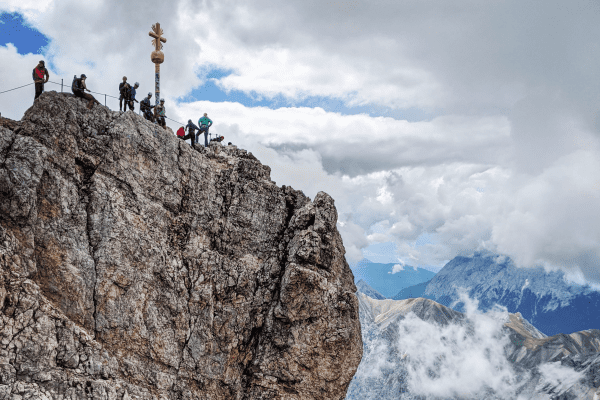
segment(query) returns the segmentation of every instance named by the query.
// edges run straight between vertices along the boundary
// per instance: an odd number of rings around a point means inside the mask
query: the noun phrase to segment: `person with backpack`
[[[140,103],[140,109],[143,113],[144,117],[148,120],[152,122],[154,122],[154,117],[151,111],[155,106],[152,106],[150,102],[151,96],[152,98],[152,93],[149,92],[147,97],[143,99]]]
[[[212,120],[208,118],[207,113],[204,113],[204,116],[200,118],[198,122],[199,122],[200,127],[197,136],[196,140],[199,141],[199,136],[201,132],[204,132],[205,140],[205,147],[208,147],[208,138],[209,130],[210,126],[212,126],[213,122]]]
[[[75,97],[79,97],[89,101],[88,102],[87,109],[91,109],[95,103],[100,104],[91,94],[84,93],[86,89],[89,93],[90,91],[86,86],[85,81],[87,78],[85,74],[81,74],[80,79],[75,76],[72,85],[72,91]]]
[[[129,105],[129,109],[133,111],[135,110],[134,103],[134,102],[138,102],[139,103],[135,98],[136,94],[136,90],[139,86],[139,82],[136,82],[133,87],[129,87],[129,89],[127,93],[126,104],[127,105]]]
[[[161,99],[159,105],[155,106],[154,113],[155,111],[155,119],[158,124],[162,127],[166,129],[166,109],[164,105],[165,100]]]
[[[35,96],[34,101],[39,97],[44,90],[44,84],[48,82],[49,76],[48,70],[45,67],[45,62],[42,60],[40,60],[37,66],[33,70],[32,76],[35,83]],[[45,76],[45,81],[44,79]]]
[[[127,97],[130,86],[127,82],[127,77],[123,75],[123,82],[119,84],[119,91],[120,95],[119,99],[120,111],[126,111],[127,105]],[[123,108],[123,100],[125,100],[125,105]]]

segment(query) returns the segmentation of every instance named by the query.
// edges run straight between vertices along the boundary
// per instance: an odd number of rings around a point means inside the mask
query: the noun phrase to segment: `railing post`
[[[61,77],[61,94],[63,91],[63,80]]]

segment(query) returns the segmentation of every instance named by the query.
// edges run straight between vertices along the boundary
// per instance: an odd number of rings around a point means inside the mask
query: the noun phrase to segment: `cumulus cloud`
[[[397,264],[393,265],[391,272],[391,274],[394,274],[400,272],[404,270],[404,264],[402,263]]]
[[[28,22],[51,39],[45,54],[52,77],[70,79],[73,74],[87,73],[91,90],[117,95],[117,86],[123,75],[141,83],[142,93],[154,90],[149,29],[159,19],[167,37],[160,92],[167,98],[168,117],[181,122],[208,112],[215,122],[214,132],[247,149],[271,167],[274,181],[301,189],[311,197],[323,189],[333,196],[341,216],[340,228],[350,259],[360,258],[362,250],[372,242],[396,241],[399,258],[411,264],[440,265],[460,253],[483,249],[502,252],[516,259],[520,266],[542,264],[563,270],[583,281],[600,282],[600,218],[596,206],[600,191],[598,174],[600,86],[594,72],[600,67],[598,4],[582,0],[566,4],[553,0],[540,7],[535,2],[512,0],[500,3],[427,1],[327,3],[308,1],[273,2],[209,1],[137,2],[60,0],[36,2],[11,0],[0,3],[0,10],[23,12]],[[190,92],[204,83],[213,68],[227,73],[212,80],[225,91],[241,91],[255,98],[286,98],[286,107],[249,107],[233,102],[188,101]],[[382,106],[404,111],[414,110],[429,117],[410,121],[364,114],[346,115],[316,107],[294,107],[309,97],[341,100],[345,105]],[[23,77],[26,84],[39,56],[18,54],[12,46],[0,46],[2,76]],[[33,90],[22,89],[0,99],[2,114],[18,120],[33,100]],[[387,220],[388,228],[374,232],[372,226]],[[108,105],[116,109],[116,100],[108,99]]]

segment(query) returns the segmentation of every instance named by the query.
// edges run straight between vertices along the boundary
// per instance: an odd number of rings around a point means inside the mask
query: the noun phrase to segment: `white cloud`
[[[510,343],[510,338],[502,326],[509,316],[505,309],[497,308],[487,314],[477,310],[477,303],[462,293],[461,298],[466,307],[465,320],[452,320],[450,324],[444,326],[437,322],[435,314],[428,314],[424,321],[411,312],[405,318],[387,325],[383,331],[374,326],[368,325],[363,326],[363,339],[365,343],[365,351],[357,372],[349,388],[349,399],[374,398],[385,400],[398,398],[398,393],[405,393],[406,398],[420,397],[425,399],[458,398],[467,400],[492,399],[500,400],[551,399],[548,395],[531,393],[532,389],[542,390],[547,385],[556,385],[556,393],[560,393],[577,383],[583,374],[556,363],[542,364],[539,369],[541,380],[530,380],[533,372],[515,368],[506,357],[505,349]]]
[[[395,264],[392,268],[391,274],[394,274],[400,272],[404,270],[404,264],[402,263],[398,263],[400,264]]]
[[[0,57],[3,61],[0,65],[0,76],[12,78],[3,80],[0,91],[8,90],[18,86],[30,84],[32,85],[6,93],[0,95],[0,111],[3,117],[19,120],[23,114],[33,103],[35,91],[31,74],[38,63],[40,56],[31,54],[23,55],[18,54],[17,49],[10,43],[5,46],[0,46]],[[11,77],[20,77],[17,81]],[[50,70],[50,75],[54,72]],[[49,85],[46,85],[47,90]]]
[[[319,13],[314,13],[315,2],[214,2],[210,1],[138,2],[56,0],[52,1],[3,1],[0,9],[23,12],[29,22],[51,39],[47,52],[52,80],[86,72],[91,90],[117,95],[117,86],[123,75],[141,83],[141,93],[154,90],[149,29],[158,17],[165,31],[165,62],[162,66],[162,93],[167,99],[168,116],[182,122],[208,112],[215,122],[214,132],[251,151],[272,168],[274,181],[301,189],[310,196],[323,189],[332,195],[340,212],[349,218],[341,229],[350,257],[357,258],[369,241],[397,240],[398,258],[436,266],[458,254],[482,248],[504,252],[523,265],[540,262],[588,281],[600,282],[600,218],[596,205],[600,195],[598,114],[600,85],[594,73],[600,63],[598,4],[576,0],[565,6],[553,1],[541,9],[529,1],[512,0],[500,3],[446,2],[441,1],[318,3]],[[379,105],[433,116],[417,122],[364,115],[344,115],[317,107],[250,108],[236,103],[176,102],[205,81],[211,67],[233,72],[215,82],[226,90],[240,90],[259,97],[287,96],[292,104],[308,96],[342,99],[348,105]],[[20,56],[11,45],[0,47],[2,75],[27,83],[39,56]],[[33,87],[1,95],[2,115],[18,119],[33,101]],[[390,224],[383,232],[373,232],[370,227],[384,220]],[[424,233],[431,237],[431,243],[417,243]],[[108,99],[110,107],[117,108],[116,100]]]

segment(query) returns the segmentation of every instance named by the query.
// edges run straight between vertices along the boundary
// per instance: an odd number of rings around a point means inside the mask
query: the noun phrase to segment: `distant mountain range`
[[[363,259],[353,266],[352,269],[356,282],[364,281],[370,288],[386,298],[391,298],[398,294],[402,289],[431,280],[437,274],[422,268],[417,268],[407,265],[401,266],[397,263],[387,263],[389,264],[373,263],[367,259]]]
[[[423,269],[406,266],[400,271],[394,274],[388,273],[394,269],[394,264],[379,264],[364,260],[353,268],[359,291],[375,299],[382,297],[398,300],[421,297],[430,299],[459,311],[464,311],[464,304],[460,301],[459,294],[462,289],[472,299],[477,300],[479,309],[485,311],[492,309],[495,305],[505,306],[510,313],[519,313],[546,334],[551,335],[574,332],[589,329],[600,329],[600,293],[587,286],[583,286],[568,282],[561,271],[547,272],[542,267],[528,268],[517,268],[510,258],[489,252],[480,252],[468,257],[462,256],[456,257],[445,265],[437,274]]]
[[[480,310],[487,311],[497,304],[506,307],[511,314],[518,312],[544,333],[550,335],[573,332],[594,328],[600,328],[600,293],[588,287],[567,282],[562,272],[546,272],[542,267],[530,268],[517,268],[509,258],[491,253],[479,252],[470,257],[456,257],[444,266],[426,286],[421,296],[428,298],[459,311],[464,311],[464,306],[459,299],[459,288],[465,289],[469,297],[478,301]]]
[[[596,400],[600,397],[600,330],[589,330],[568,334],[546,336],[519,314],[493,311],[485,315],[475,310],[472,303],[466,306],[469,311],[464,314],[428,299],[421,298],[402,300],[376,300],[358,292],[358,297],[364,349],[364,355],[358,370],[348,389],[346,400],[371,399],[425,400],[447,398],[478,399],[546,399],[550,400],[569,399]]]

